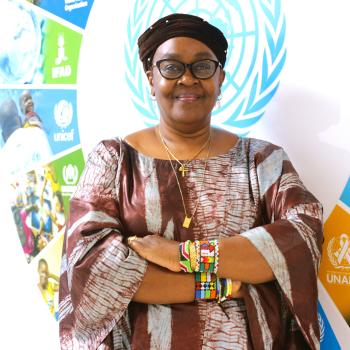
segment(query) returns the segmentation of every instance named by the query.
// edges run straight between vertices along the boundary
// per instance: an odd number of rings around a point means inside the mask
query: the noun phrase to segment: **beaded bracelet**
[[[218,241],[216,241],[215,248],[215,259],[213,272],[216,273],[217,273],[218,269],[219,259],[219,245]]]
[[[215,299],[219,303],[232,298],[232,280],[229,278],[218,278],[216,274],[205,272],[195,272],[195,300],[211,300]]]
[[[217,249],[216,250],[216,246],[218,246],[218,241],[216,240],[210,240],[206,241],[200,241],[200,251],[196,253],[201,255],[200,256],[200,261],[199,272],[214,272],[216,257],[215,253]]]
[[[195,299],[200,300],[204,300],[217,299],[217,279],[216,275],[212,273],[202,272],[196,272],[195,275]]]
[[[179,244],[179,259],[180,267],[181,271],[185,272],[189,272],[189,273],[193,272],[190,261],[190,247],[191,241],[189,240],[186,241]]]
[[[195,270],[193,271],[199,272],[200,270],[200,242],[201,241],[197,240],[194,242],[195,248],[195,259],[196,263],[195,266]]]
[[[180,267],[181,271],[188,272],[202,272],[217,273],[218,269],[219,257],[219,245],[218,240],[205,240],[201,241],[197,240],[193,242],[188,240],[179,244],[179,255]]]
[[[197,259],[196,246],[195,242],[191,242],[190,245],[190,264],[193,271],[196,271],[197,265]],[[198,261],[198,269],[199,267],[199,259]]]
[[[232,298],[232,279],[230,278],[218,278],[218,283],[217,281],[218,286],[217,291],[218,289],[217,302],[219,303]]]

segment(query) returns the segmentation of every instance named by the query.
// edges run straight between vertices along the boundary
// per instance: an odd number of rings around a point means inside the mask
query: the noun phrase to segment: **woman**
[[[224,66],[226,57],[227,41],[219,30],[201,19],[190,15],[174,14],[157,21],[139,39],[140,56],[150,85],[151,93],[157,101],[160,112],[160,122],[158,126],[137,132],[125,138],[105,141],[99,144],[90,156],[76,192],[71,201],[71,219],[65,242],[60,289],[60,334],[62,349],[315,349],[319,347],[319,332],[317,318],[317,274],[322,240],[321,205],[304,187],[288,158],[281,148],[263,141],[240,138],[233,134],[210,126],[210,117],[225,77]]]

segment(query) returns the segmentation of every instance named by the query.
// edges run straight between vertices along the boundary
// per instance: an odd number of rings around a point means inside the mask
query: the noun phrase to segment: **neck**
[[[180,156],[181,155],[187,155],[188,153],[192,154],[195,150],[200,148],[208,139],[211,132],[210,124],[204,126],[198,129],[185,129],[181,130],[173,128],[161,121],[158,127],[161,135],[169,147]]]

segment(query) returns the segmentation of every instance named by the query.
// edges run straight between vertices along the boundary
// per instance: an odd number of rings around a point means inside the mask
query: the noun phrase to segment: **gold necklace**
[[[209,137],[199,150],[193,157],[186,161],[182,162],[179,160],[177,158],[171,151],[165,141],[160,131],[160,127],[158,125],[158,132],[162,143],[168,155],[169,154],[170,154],[176,162],[180,164],[180,166],[178,170],[182,173],[182,177],[184,177],[186,173],[187,171],[188,173],[188,164],[200,154],[208,144],[211,136],[210,132],[209,135]]]
[[[210,152],[211,148],[211,134],[209,134],[208,143],[209,141],[208,149],[205,162],[202,179],[197,201],[195,208],[191,216],[189,218],[186,208],[186,206],[184,198],[179,180],[175,169],[170,156],[171,155],[164,143],[163,144],[163,145],[165,149],[170,163],[175,176],[180,194],[185,215],[185,217],[182,226],[187,229],[190,225],[193,218],[197,210],[199,204],[200,198],[200,194],[201,194],[204,183],[205,175]],[[160,138],[161,136],[160,132],[159,130]]]

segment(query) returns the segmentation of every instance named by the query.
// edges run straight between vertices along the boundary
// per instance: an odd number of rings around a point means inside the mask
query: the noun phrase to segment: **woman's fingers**
[[[138,237],[136,235],[134,236],[130,236],[128,239],[128,243],[129,245],[132,241],[137,240]]]
[[[149,235],[142,238],[138,237],[132,236],[128,238],[128,242],[129,246],[141,256],[147,260],[161,266],[166,268],[172,271],[180,272],[179,257],[179,243],[175,241],[166,239],[162,237],[155,235]]]
[[[140,238],[136,236],[132,236],[128,238],[128,245],[136,252],[144,258],[147,259],[146,255],[147,251],[145,251],[145,250],[142,243],[142,238]]]
[[[234,292],[238,292],[240,290],[242,283],[239,281],[232,281],[232,291]]]

